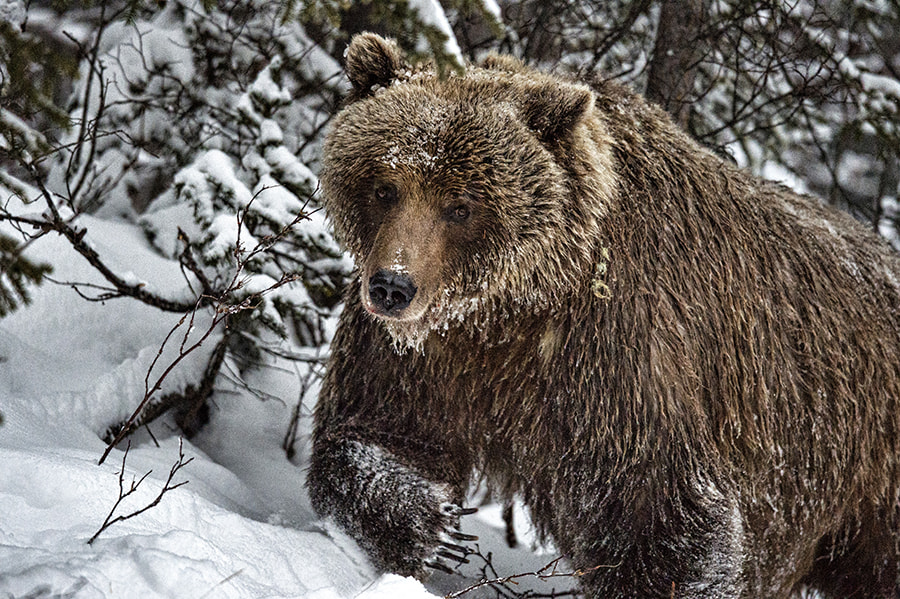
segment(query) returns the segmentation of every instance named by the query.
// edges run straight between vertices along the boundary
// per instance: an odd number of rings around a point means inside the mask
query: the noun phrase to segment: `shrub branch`
[[[226,322],[229,317],[242,311],[257,309],[264,295],[300,278],[296,273],[285,273],[267,288],[259,292],[251,294],[235,303],[234,294],[243,287],[245,267],[250,260],[270,247],[290,231],[292,227],[308,216],[303,210],[287,225],[274,235],[263,237],[249,252],[244,249],[240,237],[246,215],[258,194],[250,200],[244,209],[237,214],[238,232],[233,253],[236,263],[234,272],[226,288],[215,297],[200,295],[195,304],[173,327],[165,337],[145,376],[143,397],[134,411],[108,444],[99,461],[101,465],[114,447],[139,426],[139,420],[164,381],[178,364],[204,344],[221,323]],[[151,386],[151,375],[164,351],[179,329],[186,324],[176,355]],[[213,304],[213,317],[209,325],[199,339],[192,343],[188,340],[193,329],[197,312],[202,305]],[[212,362],[220,366],[224,357],[224,345],[220,345],[214,353]],[[207,396],[211,391],[213,377],[208,367],[204,380],[208,382]]]
[[[124,483],[126,462],[130,447],[130,441],[123,454],[122,464],[118,477],[118,497],[103,523],[86,544],[92,545],[102,532],[114,524],[136,517],[159,504],[164,494],[188,483],[187,480],[173,484],[173,479],[179,471],[193,461],[193,457],[186,459],[183,450],[183,440],[179,439],[179,455],[177,460],[171,468],[166,481],[154,500],[142,508],[125,515],[114,516],[122,501],[134,493],[152,472],[152,470],[148,471],[138,480],[132,479],[127,491]]]
[[[579,578],[597,570],[618,568],[621,564],[609,565],[597,565],[586,569],[558,570],[560,563],[564,556],[556,558],[537,570],[499,577],[492,563],[492,552],[485,555],[481,553],[480,549],[476,545],[476,550],[469,554],[481,558],[484,562],[482,570],[483,579],[461,590],[446,594],[443,599],[456,599],[481,588],[492,587],[498,594],[523,599],[533,599],[541,597],[555,597],[576,596],[580,594],[578,590],[554,592],[547,594],[534,592],[529,590],[522,593],[515,592],[508,585],[518,585],[520,579],[532,577],[544,581],[556,578]]]

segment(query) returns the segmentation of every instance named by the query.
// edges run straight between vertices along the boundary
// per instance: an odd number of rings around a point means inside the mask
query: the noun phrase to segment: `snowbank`
[[[211,425],[193,442],[184,442],[185,456],[194,460],[178,472],[173,483],[190,482],[165,494],[159,504],[139,516],[109,527],[91,546],[86,543],[103,522],[117,498],[123,451],[114,451],[102,466],[96,464],[106,444],[100,438],[110,424],[126,418],[144,394],[144,377],[166,333],[180,318],[126,299],[89,303],[68,288],[47,283],[34,291],[32,304],[0,322],[0,494],[0,596],[135,597],[326,597],[380,596],[382,584],[371,585],[378,578],[352,542],[313,517],[304,495],[302,468],[288,462],[280,446],[291,410],[288,377],[270,376],[269,392],[284,393],[285,401],[263,402],[223,385]],[[126,459],[125,486],[153,471],[115,513],[125,515],[148,504],[159,492],[178,457],[178,439],[164,422],[151,426],[159,446],[146,434],[136,436]],[[181,280],[178,266],[147,250],[136,228],[90,220],[89,229],[121,243],[98,248],[115,265],[141,273],[151,287],[156,279]],[[101,283],[88,265],[59,238],[44,237],[32,248],[31,257],[49,262],[73,280]],[[164,391],[197,378],[207,356],[198,353],[173,372]],[[417,582],[403,584],[407,597],[429,596]]]
[[[164,494],[159,504],[136,517],[112,525],[88,545],[117,500],[124,450],[115,450],[103,465],[96,464],[106,445],[101,439],[108,426],[127,417],[143,396],[146,374],[166,334],[181,318],[125,299],[89,303],[67,286],[47,283],[33,291],[33,302],[0,322],[0,515],[0,597],[179,598],[424,598],[465,588],[483,575],[475,559],[458,574],[433,576],[427,588],[416,580],[375,572],[353,541],[311,512],[303,485],[315,384],[300,398],[303,367],[285,361],[239,375],[233,364],[217,382],[211,421],[196,438],[182,443],[187,464],[177,472],[171,484],[188,483]],[[151,251],[138,227],[83,217],[78,222],[89,229],[88,239],[116,270],[154,289],[175,289],[184,278],[177,264]],[[171,423],[158,422],[133,437],[123,476],[125,490],[151,472],[114,513],[123,516],[145,506],[158,495],[179,455],[179,439]],[[482,553],[492,552],[499,576],[534,570],[553,559],[526,549],[505,550],[498,507],[468,518],[463,530],[480,535]],[[102,283],[90,266],[59,237],[45,236],[29,248],[29,258],[52,263],[58,276],[72,281]],[[184,361],[166,380],[164,392],[198,379],[208,356],[202,352]],[[295,458],[290,462],[281,447],[292,411],[300,400],[302,417]],[[528,524],[519,518],[520,535],[528,535]],[[172,358],[171,347],[159,358],[162,365]],[[543,589],[562,588],[558,579]],[[198,320],[194,336],[206,327]],[[516,590],[528,588],[526,579]]]

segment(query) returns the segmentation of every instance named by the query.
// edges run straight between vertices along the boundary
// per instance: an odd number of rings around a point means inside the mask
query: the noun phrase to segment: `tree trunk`
[[[660,105],[680,124],[686,127],[690,116],[693,86],[699,62],[703,55],[700,33],[705,11],[704,0],[662,0],[656,40],[652,59],[649,66],[649,71],[645,96],[651,101]]]

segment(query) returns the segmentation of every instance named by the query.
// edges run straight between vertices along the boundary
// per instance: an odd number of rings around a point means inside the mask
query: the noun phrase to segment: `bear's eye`
[[[395,185],[388,183],[376,185],[374,192],[376,199],[381,202],[388,203],[396,202],[398,193]]]
[[[448,219],[453,222],[460,223],[464,222],[469,219],[471,212],[468,206],[464,204],[460,204],[450,208],[448,212]]]

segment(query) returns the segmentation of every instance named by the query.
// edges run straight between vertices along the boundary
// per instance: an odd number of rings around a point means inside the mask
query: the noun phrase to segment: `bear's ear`
[[[588,87],[579,84],[550,81],[531,86],[523,91],[521,102],[522,118],[528,127],[535,132],[543,142],[552,144],[568,136],[573,130],[591,110],[594,104],[594,94]]]
[[[482,68],[515,74],[518,73],[524,73],[528,71],[528,67],[518,59],[512,56],[495,54],[489,54],[481,61],[480,65]]]
[[[345,70],[353,88],[355,98],[359,99],[372,94],[376,86],[388,87],[401,71],[409,68],[402,51],[393,40],[389,40],[372,33],[361,33],[353,37],[345,53]]]

